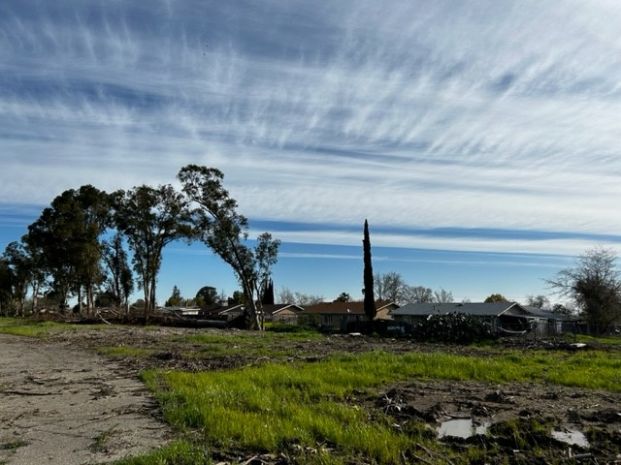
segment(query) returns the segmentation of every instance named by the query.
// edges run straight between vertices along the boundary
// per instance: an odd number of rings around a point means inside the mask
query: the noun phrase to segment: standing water
[[[450,437],[454,437],[463,439],[467,439],[474,436],[486,434],[490,424],[489,422],[485,422],[477,426],[470,417],[466,419],[454,419],[443,422],[441,424],[437,430],[439,438]]]

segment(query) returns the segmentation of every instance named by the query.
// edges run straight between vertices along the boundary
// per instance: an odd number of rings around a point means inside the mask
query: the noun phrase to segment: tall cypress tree
[[[275,303],[274,292],[274,288],[273,281],[270,279],[265,287],[262,298],[262,304],[267,305],[274,305]]]
[[[371,256],[371,246],[369,236],[368,222],[365,218],[364,229],[363,249],[364,255],[364,311],[369,321],[373,320],[376,316],[376,312],[374,294],[373,274]]]

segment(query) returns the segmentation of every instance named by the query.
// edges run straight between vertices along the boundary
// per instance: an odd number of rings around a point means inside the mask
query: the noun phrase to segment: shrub
[[[461,313],[451,313],[444,315],[431,315],[424,321],[420,323],[414,328],[413,335],[415,339],[426,341],[452,343],[465,344],[492,339],[495,337],[490,323],[475,317]]]

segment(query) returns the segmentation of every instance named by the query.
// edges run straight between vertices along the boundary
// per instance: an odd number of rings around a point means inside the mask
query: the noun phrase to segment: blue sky
[[[362,276],[361,233],[364,217],[371,223],[376,271],[400,271],[410,283],[450,289],[457,298],[480,299],[495,291],[516,299],[547,291],[542,279],[573,262],[571,257],[596,244],[621,249],[621,217],[618,213],[621,166],[621,4],[616,0],[531,0],[409,1],[341,0],[337,2],[277,1],[159,1],[5,0],[0,5],[0,246],[20,237],[40,209],[62,190],[88,183],[110,190],[141,184],[173,183],[178,168],[190,162],[218,167],[225,173],[227,186],[251,221],[252,233],[268,230],[283,240],[281,259],[275,270],[275,286],[332,298],[343,290],[359,296]],[[231,293],[235,286],[232,274],[201,246],[173,244],[166,252],[159,288],[162,299],[176,283],[187,296],[206,283]]]

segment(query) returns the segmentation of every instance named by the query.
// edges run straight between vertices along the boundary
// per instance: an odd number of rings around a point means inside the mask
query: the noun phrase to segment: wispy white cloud
[[[87,4],[76,1],[42,3],[14,0],[0,8],[0,203],[46,203],[62,189],[89,182],[110,190],[135,184],[171,182],[178,167],[191,161],[220,167],[246,215],[258,218],[357,225],[366,216],[375,224],[426,227],[446,226],[621,233],[617,199],[621,198],[621,120],[618,116],[621,100],[621,5],[612,0],[555,2],[492,0],[457,3],[449,1],[344,1],[310,6],[303,2],[263,2],[261,7],[245,2],[142,2]],[[472,250],[523,251],[573,254],[589,244],[583,240],[526,241],[447,239],[385,234],[376,240],[385,245]],[[358,244],[359,237],[312,232],[303,236],[304,241]],[[303,240],[288,232],[289,240]]]

